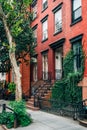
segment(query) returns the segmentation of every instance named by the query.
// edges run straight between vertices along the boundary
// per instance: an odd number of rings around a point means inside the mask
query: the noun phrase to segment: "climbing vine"
[[[63,77],[62,79],[56,82],[55,82],[54,86],[52,90],[52,99],[54,99],[60,102],[74,103],[80,101],[82,97],[82,89],[83,88],[79,87],[78,86],[79,81],[81,81],[83,77],[84,67],[84,55],[82,50],[81,53],[81,64],[80,71],[79,69],[76,73],[74,70],[74,54],[72,50],[70,50],[65,57],[63,61],[63,73],[64,71]]]

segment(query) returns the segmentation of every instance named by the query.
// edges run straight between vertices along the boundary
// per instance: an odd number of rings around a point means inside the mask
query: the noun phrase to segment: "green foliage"
[[[13,112],[8,112],[2,111],[4,112],[0,113],[0,124],[6,125],[8,127],[6,128],[10,128],[14,127],[14,122],[16,118],[17,120],[18,125],[24,127],[24,126],[28,126],[32,121],[31,117],[26,111],[25,102],[21,101],[12,101],[14,102],[10,102],[10,104],[11,108],[15,111]]]
[[[34,39],[33,32],[30,26],[32,19],[32,15],[30,11],[29,13],[29,9],[27,11],[27,8],[29,8],[29,3],[30,5],[32,1],[33,0],[21,0],[23,1],[17,0],[0,0],[0,5],[2,8],[3,12],[6,17],[7,25],[10,31],[11,35],[13,39],[13,41],[16,45],[17,46],[13,48],[9,48],[9,44],[7,38],[4,26],[2,17],[1,16],[0,14],[0,62],[3,63],[4,66],[5,64],[9,66],[9,70],[11,66],[11,64],[9,58],[9,51],[15,51],[17,61],[19,62],[21,57],[25,62],[29,62],[29,61],[26,57],[26,55],[30,55],[29,56],[34,54],[34,44],[33,46]]]
[[[7,126],[7,128],[12,128],[14,125],[14,114],[11,112],[4,112],[0,113],[0,124],[3,124]]]
[[[16,89],[16,87],[15,83],[12,82],[8,84],[8,90],[12,93],[14,94]]]
[[[73,72],[74,70],[74,63],[73,59],[74,55],[73,56],[73,51],[72,50],[70,51],[66,54],[66,56],[63,61],[63,65],[64,77],[67,77],[67,74]]]
[[[73,62],[74,56],[72,49],[65,57],[63,61],[63,66],[64,76],[62,80],[58,81],[54,84],[54,86],[52,90],[52,99],[54,99],[60,102],[73,103],[80,101],[82,97],[82,89],[83,88],[79,87],[78,86],[79,81],[81,81],[83,77],[84,67],[84,55],[82,51],[81,54],[81,68],[78,72],[74,72],[74,60]]]
[[[31,116],[30,118],[30,114],[29,116],[28,113],[26,111],[26,106],[24,101],[12,101],[14,102],[10,102],[10,106],[12,107],[14,111],[17,115],[17,122],[20,124],[18,125],[25,126],[29,125],[32,121]]]

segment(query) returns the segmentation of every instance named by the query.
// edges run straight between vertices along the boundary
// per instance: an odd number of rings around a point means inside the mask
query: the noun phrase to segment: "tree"
[[[13,70],[15,75],[16,93],[16,100],[21,100],[22,98],[21,80],[21,75],[19,70],[18,63],[19,62],[21,61],[21,58],[25,61],[27,62],[28,60],[26,58],[27,55],[31,55],[33,53],[34,47],[33,48],[32,44],[34,41],[32,30],[30,26],[32,17],[32,15],[29,10],[29,4],[31,4],[31,0],[0,0],[0,63],[5,65],[9,65],[8,69],[9,68],[11,67]]]

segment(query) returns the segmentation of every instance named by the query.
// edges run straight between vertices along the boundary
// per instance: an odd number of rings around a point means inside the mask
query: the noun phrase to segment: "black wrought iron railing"
[[[40,108],[41,109],[45,111],[52,112],[50,113],[55,113],[59,115],[72,117],[74,120],[79,119],[77,118],[82,119],[87,119],[87,103],[86,105],[87,99],[84,100],[76,103],[65,102],[61,102],[57,100],[51,99],[47,100],[49,99],[45,99],[38,97],[38,104]],[[84,104],[85,102],[85,106]]]
[[[2,112],[6,112],[6,108],[7,109],[12,112],[14,113],[15,120],[14,121],[14,128],[17,128],[18,126],[18,122],[17,118],[18,116],[16,112],[11,108],[9,107],[4,103],[5,104],[0,104],[1,109],[0,107],[1,110],[2,108]]]
[[[39,99],[45,96],[43,95],[46,94],[48,91],[49,90],[52,88],[52,84],[48,82],[47,84],[47,82],[45,83],[44,84],[39,86],[39,87],[35,89],[33,94],[34,98],[34,105],[35,107],[39,107]]]

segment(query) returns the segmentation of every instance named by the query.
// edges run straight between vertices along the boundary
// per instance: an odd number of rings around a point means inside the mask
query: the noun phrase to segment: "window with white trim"
[[[37,45],[37,27],[34,31],[33,29],[34,39],[34,43],[32,44]]]
[[[43,22],[42,25],[42,41],[47,39],[48,37],[48,25],[47,20]]]
[[[47,0],[43,0],[42,3],[42,9],[45,10],[46,9],[48,5],[48,1]]]
[[[54,16],[55,14],[55,33],[60,32],[62,29],[62,9],[60,9],[56,12],[55,12]]]
[[[81,0],[72,0],[72,22],[73,22],[79,19],[80,17],[81,19],[82,11],[82,4]]]
[[[81,41],[77,41],[77,42],[73,44],[73,48],[74,56],[74,70],[75,72],[80,71],[81,67],[81,54],[82,48]]]
[[[42,68],[43,76],[43,80],[47,80],[48,78],[48,54],[46,53],[42,55]]]
[[[37,3],[33,8],[33,21],[37,16]]]

